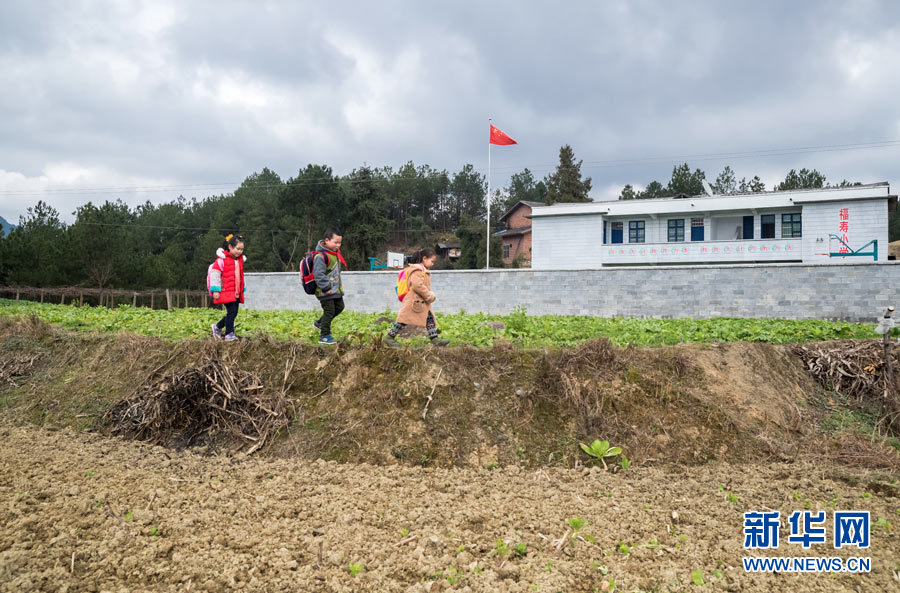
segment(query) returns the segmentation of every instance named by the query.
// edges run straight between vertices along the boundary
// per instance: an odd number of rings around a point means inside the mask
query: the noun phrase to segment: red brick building
[[[520,261],[523,267],[531,267],[531,252],[532,242],[530,217],[533,207],[545,205],[540,202],[532,202],[520,201],[501,217],[500,221],[506,225],[505,229],[494,234],[502,239],[503,261],[505,265],[509,265],[521,255]]]

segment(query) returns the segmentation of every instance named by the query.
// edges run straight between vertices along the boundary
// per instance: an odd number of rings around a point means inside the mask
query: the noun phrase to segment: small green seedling
[[[457,556],[461,554],[464,550],[465,552],[465,545],[460,545],[456,550],[456,554]]]
[[[872,494],[868,492],[865,492],[860,496],[864,499],[870,499],[872,498]]]
[[[594,459],[599,461],[603,464],[604,469],[608,469],[605,460],[607,458],[614,457],[622,453],[622,449],[619,447],[611,447],[609,441],[601,441],[598,439],[593,441],[590,446],[580,443],[581,449],[588,455]]]
[[[406,537],[409,535],[409,530],[405,528],[401,529],[401,537],[405,538]]]
[[[124,520],[127,521],[131,521],[133,518],[133,513],[130,511],[125,515]]]
[[[883,529],[887,531],[892,531],[892,524],[882,517],[879,517],[878,520],[873,523],[870,530],[872,533],[877,528]]]
[[[619,542],[618,549],[619,552],[625,555],[629,555],[631,551],[631,546],[630,546],[624,542]]]
[[[579,517],[569,518],[568,523],[576,535],[580,531],[586,526],[587,522],[583,520],[583,519]]]
[[[726,497],[729,503],[733,504],[737,504],[739,500],[739,497],[733,493],[729,492]]]
[[[450,585],[455,585],[460,581],[461,577],[456,568],[452,567],[448,567],[443,575]]]
[[[152,536],[160,536],[161,534],[158,528],[154,527],[152,527],[149,531],[149,535]]]
[[[348,567],[350,574],[355,577],[361,573],[365,570],[364,566],[358,563],[351,563]]]
[[[515,545],[513,550],[516,557],[524,557],[527,552],[527,543],[520,543]]]
[[[623,455],[621,455],[619,462],[620,466],[623,471],[627,471],[631,466],[633,462]]]
[[[699,587],[704,585],[703,571],[700,569],[696,569],[691,572],[691,579],[694,584]]]
[[[498,538],[495,542],[495,554],[500,558],[506,558],[509,553],[509,547],[508,543]]]

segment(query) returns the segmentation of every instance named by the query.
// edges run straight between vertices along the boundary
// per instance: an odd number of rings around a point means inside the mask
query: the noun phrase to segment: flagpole
[[[491,150],[490,133],[489,135],[489,146],[488,169],[488,177],[487,196],[486,203],[487,207],[486,226],[486,265],[485,270],[489,269],[490,241],[490,204],[491,182]],[[489,117],[489,131],[492,124],[492,119]]]

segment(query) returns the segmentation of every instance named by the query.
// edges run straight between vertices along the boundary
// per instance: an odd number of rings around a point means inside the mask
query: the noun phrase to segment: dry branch
[[[221,361],[214,353],[206,356],[199,366],[181,370],[139,388],[132,396],[113,407],[103,418],[111,424],[113,434],[169,446],[182,447],[201,444],[233,446],[238,450],[248,446],[248,455],[259,449],[281,428],[291,423],[292,414],[283,390],[274,392],[266,390],[258,376]]]

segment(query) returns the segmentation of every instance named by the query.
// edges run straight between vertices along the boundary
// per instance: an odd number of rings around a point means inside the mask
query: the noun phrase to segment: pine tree
[[[559,156],[560,160],[556,172],[547,177],[545,181],[547,191],[545,200],[548,205],[560,202],[588,202],[592,201],[589,195],[591,187],[591,177],[581,180],[581,169],[582,161],[575,162],[574,151],[569,145],[565,145],[560,148]]]

